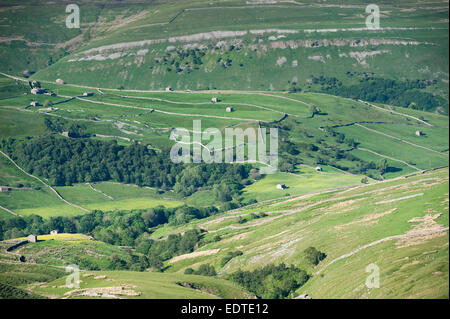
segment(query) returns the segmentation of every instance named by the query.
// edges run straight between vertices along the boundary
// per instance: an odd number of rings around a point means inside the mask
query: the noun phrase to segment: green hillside
[[[264,204],[212,218],[194,225],[207,230],[207,236],[220,236],[220,240],[206,246],[194,254],[174,258],[167,271],[181,273],[188,267],[195,268],[204,263],[215,265],[221,275],[225,276],[239,269],[251,270],[268,263],[293,263],[308,271],[313,276],[296,294],[306,293],[314,298],[448,298],[448,215],[448,169],[437,171],[341,191],[295,197],[277,202],[272,205]],[[380,289],[366,289],[365,282],[368,275],[364,268],[374,262],[380,269]],[[304,252],[311,245],[328,255],[316,267],[307,262]],[[228,252],[242,250],[243,255],[232,259],[221,268],[221,262]],[[268,216],[255,219],[254,215],[263,212]],[[172,228],[171,232],[181,231]],[[241,219],[248,220],[242,224]],[[404,280],[408,276],[407,285]]]
[[[375,1],[380,7],[381,30],[365,30],[364,2],[356,1],[343,5],[338,1],[332,1],[326,6],[312,2],[256,2],[250,4],[244,1],[230,0],[210,2],[200,0],[187,2],[153,2],[149,4],[138,4],[126,1],[112,1],[80,2],[80,29],[69,29],[64,26],[64,5],[35,5],[35,1],[21,2],[21,6],[11,6],[1,12],[0,17],[8,27],[2,35],[2,62],[0,70],[8,74],[29,76],[33,79],[55,81],[58,77],[67,82],[98,87],[149,90],[164,90],[168,85],[177,90],[201,90],[226,89],[271,91],[292,90],[334,91],[339,95],[347,93],[333,85],[338,83],[344,87],[359,86],[374,79],[402,81],[425,81],[425,87],[397,91],[395,100],[407,107],[413,103],[420,109],[437,110],[442,113],[448,113],[448,30],[446,2],[431,2],[428,7],[421,7],[421,2],[403,1],[394,5],[381,1]],[[44,26],[36,18],[36,14],[52,22]],[[381,93],[378,88],[368,94],[374,96]],[[325,82],[316,80],[320,75]]]
[[[169,0],[146,1],[116,0],[77,1],[80,11],[80,28],[66,27],[66,1],[16,0],[0,4],[0,298],[129,298],[184,299],[225,298],[299,299],[303,298],[380,299],[448,299],[449,276],[448,261],[449,71],[448,0],[371,1],[380,8],[380,28],[367,27],[367,0],[288,1],[200,0],[189,1]],[[65,286],[67,265],[75,265],[81,270],[79,288]]]
[[[379,183],[344,190],[318,193],[276,201],[269,205],[261,204],[238,211],[231,212],[171,229],[171,233],[181,232],[193,227],[205,230],[204,244],[195,252],[177,256],[167,262],[164,273],[117,271],[93,271],[88,269],[109,269],[111,260],[118,258],[132,264],[131,252],[97,241],[45,241],[27,244],[12,253],[1,253],[3,267],[7,267],[2,274],[6,284],[13,284],[20,288],[30,290],[35,294],[52,298],[75,297],[90,290],[107,294],[98,287],[123,287],[118,290],[132,290],[137,293],[129,296],[116,291],[113,295],[120,297],[163,298],[250,297],[236,286],[224,280],[238,270],[252,270],[268,263],[291,263],[305,270],[311,277],[306,284],[294,293],[293,297],[306,293],[314,298],[448,298],[448,214],[448,169],[444,169]],[[17,282],[13,280],[14,267],[22,267],[19,261],[5,263],[9,260],[17,260],[19,254],[25,257],[26,261],[49,267],[74,263],[81,265],[82,269],[80,290],[64,288],[65,276],[53,282],[33,284],[33,279]],[[365,285],[367,274],[364,268],[373,263],[380,267],[380,289],[368,289]],[[215,266],[219,279],[183,274],[186,268],[196,269],[203,263]],[[316,266],[310,264],[305,257],[305,249],[312,246],[327,254],[325,258]],[[227,253],[240,250],[242,254],[224,263]],[[266,213],[262,218],[254,218],[261,212]],[[96,253],[110,257],[98,259]],[[406,277],[410,278],[406,286],[402,279]],[[350,279],[348,269],[352,270]],[[158,236],[165,235],[159,231]]]

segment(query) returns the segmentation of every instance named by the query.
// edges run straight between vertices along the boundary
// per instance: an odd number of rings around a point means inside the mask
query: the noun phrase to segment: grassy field
[[[448,298],[448,263],[444,260],[448,259],[448,236],[431,239],[425,243],[399,249],[393,242],[387,242],[367,249],[345,260],[337,262],[329,267],[323,277],[318,276],[314,278],[297,292],[301,293],[308,293],[313,292],[316,298],[356,298],[361,299],[412,298],[416,299],[431,298]],[[365,286],[366,279],[369,274],[364,267],[374,262],[380,270],[380,287],[376,289],[370,289]],[[339,290],[334,288],[338,286]]]
[[[12,136],[22,137],[27,136],[35,136],[43,134],[45,132],[45,128],[42,117],[38,115],[34,114],[30,114],[22,112],[16,110],[4,109],[0,108],[0,137],[4,138]]]
[[[7,159],[3,155],[0,158],[0,185],[4,185],[16,187],[20,186],[25,187],[33,187],[42,186],[42,184],[36,180],[30,177],[19,170]]]
[[[422,126],[418,127],[414,126],[398,125],[376,124],[365,124],[364,126],[395,137],[399,138],[408,142],[429,148],[433,150],[441,152],[448,150],[449,141],[448,138],[449,138],[448,134],[445,134],[446,129],[437,127],[432,127]],[[422,132],[423,136],[418,136],[414,133],[418,130]]]
[[[80,277],[82,281],[79,288],[88,290],[103,287],[114,287],[121,286],[134,291],[140,295],[136,296],[126,296],[118,295],[118,297],[135,299],[140,298],[162,299],[169,298],[206,299],[227,298],[247,298],[251,296],[250,294],[235,284],[225,280],[200,276],[186,275],[177,275],[160,273],[121,271],[90,271],[88,272],[82,272]],[[34,290],[35,293],[54,298],[61,298],[73,289],[59,288],[65,284],[65,278],[61,278],[47,284],[43,288],[42,285]],[[188,283],[197,289],[183,287],[184,283]],[[84,298],[75,293],[69,298]],[[101,279],[94,279],[94,276],[104,276],[107,278]],[[91,273],[93,276],[84,277]]]
[[[183,226],[162,227],[157,236],[184,231],[193,227],[206,229],[205,240],[211,241],[193,254],[180,257],[166,263],[168,273],[117,271],[82,271],[80,291],[69,293],[72,289],[64,288],[65,277],[37,285],[25,282],[18,287],[32,289],[33,293],[53,298],[69,297],[74,298],[86,297],[79,294],[87,291],[98,292],[100,287],[123,287],[118,290],[133,290],[136,296],[121,296],[128,298],[162,298],[249,297],[244,291],[222,278],[238,269],[253,269],[268,263],[292,263],[306,270],[313,277],[296,294],[306,293],[315,298],[448,298],[448,228],[448,168],[393,180],[373,183],[350,189],[291,197],[221,214]],[[74,262],[74,256],[83,256],[93,262],[102,262],[95,254],[109,255],[116,253],[125,257],[124,253],[116,247],[96,241],[81,241],[48,240],[26,245],[19,252],[28,259],[51,266]],[[182,275],[187,267],[196,268],[205,262],[214,265],[219,274],[217,278]],[[364,285],[367,277],[366,266],[373,263],[380,268],[380,288],[369,289]],[[312,245],[327,254],[326,258],[317,266],[313,266],[306,261],[303,250]],[[219,263],[228,251],[242,250],[243,255],[235,257],[222,267]],[[178,285],[187,282],[200,289],[200,291]],[[264,212],[266,217],[256,218],[250,214]],[[11,279],[10,271],[4,270],[3,277]],[[85,273],[106,276],[95,279]],[[2,253],[2,258],[14,258],[9,255]],[[245,219],[244,223],[238,222],[238,217]],[[219,234],[220,240],[210,240]],[[197,256],[197,252],[204,252],[203,256]],[[405,234],[409,236],[388,238]],[[87,248],[91,253],[83,253]]]
[[[82,214],[82,210],[67,204],[60,200],[50,189],[44,187],[38,190],[21,190],[15,189],[5,193],[0,193],[0,201],[4,206],[21,215],[37,214],[46,218],[53,216],[70,216]]]
[[[377,153],[407,162],[410,164],[415,166],[420,169],[426,169],[448,164],[448,154],[440,154],[430,151],[390,138],[367,130],[357,126],[349,126],[347,127],[339,128],[338,131],[351,136],[355,136],[356,140],[359,144],[358,147],[369,149]],[[411,154],[416,154],[412,158]]]
[[[292,195],[304,194],[321,190],[328,188],[341,187],[360,184],[363,176],[342,173],[316,172],[314,168],[303,165],[298,169],[298,172],[293,174],[283,173],[282,172],[268,175],[260,180],[244,189],[244,196],[248,198],[254,198],[259,201]],[[286,189],[282,190],[276,189],[277,184],[285,184]]]
[[[166,272],[94,271],[108,269],[111,256],[130,259],[127,250],[98,241],[82,240],[83,234],[40,235],[41,242],[29,243],[8,254],[6,243],[0,242],[0,297],[13,286],[17,295],[26,296],[26,291],[51,298],[77,298],[100,297],[98,288],[115,287],[132,295],[106,293],[105,297],[148,298],[248,298],[253,296],[225,278],[238,269],[251,270],[272,263],[294,264],[307,271],[312,278],[294,294],[307,294],[314,298],[448,298],[448,175],[449,153],[448,102],[448,1],[399,0],[393,5],[383,1],[372,1],[380,6],[380,30],[366,30],[367,1],[355,0],[345,6],[341,0],[289,2],[222,0],[167,1],[136,3],[130,0],[96,1],[78,0],[82,14],[80,28],[65,27],[65,5],[13,0],[0,8],[0,149],[16,158],[10,146],[41,136],[59,136],[74,124],[81,126],[86,138],[117,141],[121,146],[139,142],[160,153],[175,143],[170,137],[173,128],[193,129],[193,120],[201,120],[202,129],[218,128],[223,134],[226,128],[279,128],[279,172],[259,177],[253,173],[243,182],[241,191],[233,193],[233,203],[256,203],[177,226],[172,222],[149,230],[153,239],[165,240],[167,236],[195,228],[202,229],[202,244],[192,253],[164,262]],[[120,184],[110,181],[54,187],[64,199],[87,210],[116,211],[187,205],[225,207],[210,184],[185,197],[171,190]],[[86,212],[61,200],[52,190],[17,169],[11,162],[0,156],[0,185],[13,188],[0,194],[0,206],[24,216],[36,214],[45,218],[80,215]],[[61,268],[72,262],[82,267],[81,290],[64,288],[65,274]],[[207,263],[213,265],[219,274],[215,278],[183,275],[185,269]],[[367,266],[372,263],[380,268],[380,289],[366,288]],[[316,267],[306,261],[304,250],[312,245],[327,255]],[[35,80],[57,96],[30,94],[29,81]],[[222,265],[222,257],[237,250],[244,252]],[[383,80],[384,86],[363,88],[365,81]],[[419,85],[396,96],[399,85]],[[0,208],[0,221],[14,217],[7,210]],[[384,101],[398,106],[357,100],[363,96],[369,101]],[[340,92],[345,98],[318,92]],[[59,130],[48,122],[58,121]],[[384,158],[388,168],[379,168]],[[277,184],[284,184],[287,189],[276,189]],[[32,101],[38,101],[39,107],[29,106]],[[83,92],[92,92],[93,96],[83,97]],[[414,109],[430,107],[429,112]],[[63,78],[65,85],[54,83]],[[421,171],[445,166],[435,171]]]
[[[281,116],[280,112],[287,112],[296,126],[287,133],[293,142],[317,144],[318,138],[333,148],[343,150],[367,162],[372,161],[377,163],[387,155],[388,170],[383,174],[383,178],[393,178],[416,171],[412,168],[425,169],[448,164],[448,152],[437,153],[448,149],[448,128],[443,126],[446,116],[400,108],[394,114],[359,102],[323,94],[307,93],[285,94],[281,93],[265,94],[260,93],[244,94],[236,92],[213,92],[205,93],[113,91],[107,89],[104,95],[98,92],[86,100],[48,97],[59,108],[50,114],[36,113],[37,109],[27,108],[27,112],[6,108],[0,110],[9,121],[1,121],[5,127],[2,131],[7,136],[19,138],[48,132],[43,125],[43,117],[64,119],[69,125],[74,122],[84,125],[87,134],[99,134],[98,139],[114,139],[117,135],[125,146],[135,140],[149,143],[153,148],[167,147],[170,128],[176,127],[192,128],[192,119],[202,120],[202,128],[215,127],[222,129],[229,126],[246,127],[245,118],[273,120]],[[279,173],[266,177],[243,190],[244,198],[261,200],[311,192],[329,188],[360,184],[364,176],[348,174],[323,164],[324,171],[320,174],[305,166],[293,174]],[[160,197],[154,190],[132,188],[109,184],[97,184],[98,189],[114,199],[94,191],[87,185],[57,188],[65,199],[88,209],[114,210],[119,209],[148,208],[160,205],[173,207],[180,205],[180,201],[168,201],[162,197],[173,197],[169,192]],[[0,194],[1,204],[21,214],[36,213],[47,217],[60,214],[69,215],[78,214],[80,210],[67,205],[48,194],[43,195],[45,207],[35,199],[43,191],[33,190],[28,193],[14,191],[7,195]],[[2,183],[9,186],[21,184],[35,186],[35,182],[27,182],[23,174],[4,162]],[[369,150],[351,149],[339,143],[320,128],[328,126],[336,126],[335,131],[345,134],[346,138],[353,138],[360,148]],[[64,95],[79,96],[87,89],[74,86],[51,84],[47,88]],[[205,206],[215,204],[210,192],[203,191],[186,199],[189,204]],[[0,105],[13,104],[23,111],[29,97],[23,96],[0,101]],[[298,156],[302,162],[315,161],[308,152],[301,152]],[[354,167],[355,163],[340,158],[335,164],[345,167]],[[311,118],[309,113],[311,105],[319,106],[321,113]],[[225,118],[180,116],[183,112],[191,114],[197,113]],[[225,115],[223,107],[231,104],[239,110]],[[146,111],[154,107],[179,114],[169,114]],[[280,182],[289,187],[281,191],[274,189]],[[212,96],[218,97],[220,102],[215,104],[209,102]],[[415,130],[421,130],[425,136],[415,137]],[[422,118],[434,126],[427,126],[418,119]],[[345,126],[360,121],[364,127],[355,125]],[[242,120],[229,120],[229,115]],[[92,101],[118,105],[98,104]],[[387,109],[393,107],[380,105]],[[374,120],[378,123],[367,123]]]
[[[405,10],[401,8],[390,8],[383,11],[383,25],[395,29],[368,33],[364,30],[347,31],[343,28],[364,28],[365,18],[363,9],[338,6],[329,7],[293,4],[255,5],[250,7],[241,2],[225,1],[214,6],[199,1],[188,4],[159,5],[157,15],[146,11],[103,37],[80,46],[78,51],[62,59],[37,73],[36,78],[55,80],[56,73],[70,82],[96,86],[102,83],[111,88],[124,87],[136,89],[163,89],[169,85],[176,89],[212,89],[217,88],[265,90],[286,90],[293,81],[305,88],[310,74],[323,73],[332,76],[341,75],[350,70],[373,72],[386,76],[394,78],[424,78],[424,68],[431,74],[445,71],[441,66],[447,64],[448,42],[445,31],[438,28],[446,26],[444,21],[448,11],[442,8],[431,11],[427,10]],[[120,50],[112,48],[99,54],[95,49],[108,45],[115,45],[120,48],[121,43],[163,38],[161,43],[144,43],[135,47],[125,47],[120,56],[112,55]],[[180,55],[180,51],[186,52],[190,49],[198,49],[201,54],[201,64],[193,62],[192,56]],[[349,44],[355,38],[373,40],[376,44],[363,44],[359,47],[353,47]],[[363,53],[369,50],[378,52],[366,58],[357,58],[349,52]],[[327,45],[316,46],[304,45],[302,41],[310,41],[327,40]],[[214,37],[191,36],[211,31],[219,31]],[[306,32],[305,30],[333,28],[336,32]],[[241,32],[233,36],[221,35],[221,31]],[[231,60],[231,65],[223,67],[220,58],[224,61]],[[344,39],[347,43],[337,45],[332,41]],[[435,91],[446,90],[442,82]],[[385,40],[399,39],[411,42],[394,42]],[[406,29],[412,26],[425,28],[416,30]],[[270,31],[287,28],[290,32]],[[268,30],[264,32],[249,32],[252,30]],[[407,3],[406,7],[411,8],[412,3]],[[414,68],[405,67],[410,65],[418,66]],[[263,64],[264,68],[254,67]],[[221,46],[215,46],[220,40]]]
[[[145,209],[155,207],[160,205],[168,207],[176,207],[184,204],[181,201],[161,199],[159,196],[155,196],[155,192],[153,191],[130,186],[124,186],[111,184],[104,188],[112,194],[113,200],[93,190],[87,185],[60,187],[55,188],[66,200],[89,210],[94,210],[96,209],[105,211],[139,209]],[[81,209],[68,205],[61,201],[53,192],[46,188],[38,190],[12,190],[6,193],[0,193],[0,202],[6,207],[19,214],[24,215],[36,214],[46,218],[53,216],[69,216],[78,215],[84,213]]]
[[[61,233],[60,233],[59,234],[55,234],[41,235],[37,236],[37,240],[39,241],[52,240],[87,240],[90,238],[86,235],[82,234]],[[17,241],[26,239],[26,237],[23,237],[19,238],[11,239],[11,241],[13,241],[17,240]]]
[[[94,210],[96,209],[105,211],[118,210],[145,209],[155,207],[160,205],[168,207],[176,207],[184,204],[183,202],[171,199],[164,199],[160,196],[155,195],[155,191],[144,189],[140,189],[137,187],[112,184],[104,184],[97,188],[102,189],[113,197],[113,200],[100,193],[93,190],[87,185],[83,185],[60,187],[55,188],[66,200],[89,210]],[[14,189],[5,193],[0,193],[0,202],[6,207],[19,214],[24,215],[36,214],[46,218],[53,216],[71,216],[85,213],[80,209],[69,205],[60,200],[52,191],[46,188],[37,189]]]
[[[210,231],[206,236],[221,236],[221,240],[201,248],[202,252],[220,248],[219,253],[198,257],[187,258],[171,264],[168,271],[181,272],[188,267],[196,268],[200,263],[212,263],[218,268],[221,259],[227,251],[242,250],[244,254],[233,259],[220,270],[221,274],[229,273],[239,268],[252,269],[270,262],[283,262],[297,264],[315,276],[298,293],[307,293],[314,298],[392,298],[401,297],[444,298],[448,297],[448,242],[448,233],[443,229],[448,226],[448,169],[407,178],[366,185],[359,188],[318,195],[306,195],[272,204],[260,205],[237,214],[218,215],[196,225]],[[380,268],[382,289],[368,291],[364,285],[366,276],[365,267],[371,263],[376,263]],[[331,261],[368,244],[390,236],[439,230],[444,230],[433,235],[419,235],[375,244],[335,263]],[[305,259],[303,250],[312,245],[328,255],[317,267],[312,267]],[[242,224],[238,223],[237,217],[249,217],[250,213],[264,211],[269,216],[258,219],[252,219]],[[357,275],[349,277],[348,269],[352,269]],[[405,286],[405,275],[411,277]],[[177,231],[173,228],[165,230],[171,232]]]

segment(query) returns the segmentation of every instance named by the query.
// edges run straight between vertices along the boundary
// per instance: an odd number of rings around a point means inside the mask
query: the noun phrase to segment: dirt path
[[[46,187],[47,187],[55,193],[58,197],[58,198],[64,202],[69,205],[77,208],[82,210],[86,212],[88,212],[90,211],[78,205],[71,203],[66,200],[51,186],[39,178],[35,176],[30,174],[24,170],[13,161],[8,155],[1,151],[0,152],[0,153],[10,161],[21,171],[25,174],[37,180],[41,183]]]
[[[424,236],[436,233],[447,231],[449,230],[449,227],[447,227],[436,230],[420,232],[415,232],[406,234],[389,236],[370,243],[360,247],[354,250],[349,253],[339,256],[341,257],[336,258],[319,270],[315,273],[315,276],[319,274],[329,266],[338,261],[349,257],[356,254],[357,253],[364,249],[374,246],[383,242],[392,240],[408,238],[411,237]]]

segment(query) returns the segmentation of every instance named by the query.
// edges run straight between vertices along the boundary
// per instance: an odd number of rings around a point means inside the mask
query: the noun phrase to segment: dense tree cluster
[[[304,284],[309,279],[309,275],[303,270],[292,265],[287,267],[284,263],[278,265],[270,264],[252,271],[245,271],[239,270],[228,277],[244,287],[249,291],[255,293],[255,295],[262,298],[275,299],[279,299],[288,297],[293,292]]]
[[[151,266],[161,271],[163,267],[163,261],[168,260],[175,256],[192,252],[198,244],[201,238],[201,234],[199,230],[193,229],[185,232],[183,235],[179,234],[170,234],[166,240],[161,240],[157,241],[142,237],[138,241],[136,249],[139,252],[148,256]]]
[[[177,255],[192,252],[197,245],[201,244],[202,237],[199,230],[190,230],[182,234],[170,234],[166,240],[154,240],[149,237],[151,228],[169,222],[181,223],[179,215],[185,214],[195,218],[201,218],[209,216],[217,211],[216,207],[204,208],[183,207],[167,209],[163,207],[158,207],[150,210],[140,210],[128,212],[103,213],[102,211],[95,211],[80,216],[70,217],[53,217],[44,220],[41,216],[33,215],[0,220],[0,240],[22,237],[32,233],[37,234],[47,234],[54,229],[64,233],[83,233],[92,235],[96,239],[114,245],[135,247],[137,252],[143,255],[131,254],[125,259],[115,255],[111,256],[107,269],[113,269],[120,270],[127,269],[142,271],[149,267],[162,270],[164,261]],[[82,256],[74,256],[73,262],[86,269],[101,270],[97,264],[90,259]],[[183,221],[189,220],[183,217]]]
[[[310,263],[315,266],[319,264],[319,262],[326,258],[326,254],[318,250],[314,247],[308,247],[304,252],[306,260]]]
[[[173,70],[180,74],[185,72],[189,74],[194,70],[198,70],[199,66],[203,64],[202,58],[206,55],[206,49],[195,48],[186,50],[182,49],[177,49],[173,51],[165,52],[164,56],[154,59],[154,64],[149,67],[151,69],[158,65],[162,65],[166,66],[167,73]]]
[[[22,237],[31,234],[48,234],[52,230],[56,229],[60,232],[69,233],[78,233],[91,234],[97,239],[113,245],[132,246],[136,245],[138,240],[142,240],[152,228],[162,224],[169,223],[176,225],[180,225],[195,218],[204,218],[214,214],[218,211],[216,207],[197,208],[184,206],[179,208],[166,208],[161,206],[147,210],[119,211],[112,213],[106,213],[97,210],[80,216],[67,217],[61,216],[44,219],[40,216],[36,215],[32,215],[21,217],[17,217],[0,220],[0,240]]]
[[[201,264],[197,270],[195,270],[191,268],[187,268],[184,273],[189,275],[190,274],[194,275],[211,276],[216,276],[217,274],[214,267],[212,265],[206,264]]]
[[[241,251],[230,251],[222,258],[221,263],[221,265],[222,267],[229,262],[232,258],[243,255],[243,252]]]
[[[220,191],[217,196],[219,200],[229,201],[233,195],[242,188],[242,180],[247,179],[250,169],[250,165],[232,164],[204,164],[175,164],[170,160],[169,151],[163,151],[158,153],[144,145],[136,143],[129,146],[118,145],[116,141],[103,141],[81,138],[70,139],[54,136],[46,136],[22,141],[11,139],[2,140],[0,145],[23,167],[31,174],[47,178],[54,185],[70,185],[74,183],[91,182],[114,180],[120,182],[160,188],[164,190],[171,188],[185,196],[190,195],[202,187],[211,187],[215,184],[220,183]],[[82,134],[78,127],[73,127],[74,134]]]
[[[351,85],[343,85],[342,82],[333,77],[326,77],[322,76],[312,76],[312,83],[320,85],[321,91],[331,94],[344,97],[361,99],[365,101],[383,103],[427,111],[432,111],[441,106],[441,102],[439,98],[428,92],[421,91],[436,82],[435,81],[423,80],[410,80],[400,81],[369,76],[362,77],[359,83]]]

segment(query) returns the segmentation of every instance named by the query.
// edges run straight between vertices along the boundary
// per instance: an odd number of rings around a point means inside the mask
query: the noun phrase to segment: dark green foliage
[[[37,295],[27,291],[0,282],[0,299],[46,299],[45,297]]]
[[[34,299],[43,297],[23,290],[16,287],[37,282],[49,282],[66,275],[64,269],[33,264],[12,264],[0,263],[0,299],[26,299],[30,298]]]
[[[161,270],[163,266],[162,262],[178,255],[193,252],[201,237],[200,231],[194,229],[192,230],[186,231],[184,235],[178,234],[170,234],[167,239],[158,241],[149,239],[141,238],[138,241],[136,249],[139,252],[148,256],[150,266]]]
[[[221,194],[219,200],[227,201],[242,188],[241,181],[247,178],[250,169],[249,165],[217,164],[176,164],[171,161],[168,150],[158,153],[138,143],[127,146],[118,145],[116,141],[101,141],[84,138],[61,138],[53,136],[46,136],[23,141],[16,141],[12,139],[7,139],[0,142],[1,147],[6,151],[30,173],[47,178],[54,185],[70,185],[74,183],[93,182],[112,180],[144,186],[171,188],[185,196],[189,196],[201,187],[211,187],[219,182]],[[73,137],[81,137],[85,135],[83,127],[74,124],[69,127],[69,135]],[[46,121],[47,128],[56,132],[62,131],[64,124],[57,121]]]
[[[181,208],[167,208],[160,206],[149,210],[121,211],[117,211],[113,213],[105,213],[97,210],[80,216],[68,217],[59,216],[46,219],[36,215],[31,215],[23,217],[17,217],[0,220],[0,239],[10,239],[28,235],[32,233],[38,234],[48,234],[51,230],[56,229],[63,233],[83,233],[93,235],[95,239],[114,245],[131,246],[140,243],[141,239],[137,240],[138,238],[143,236],[147,233],[148,229],[162,224],[170,222],[177,225],[181,224],[179,213],[188,216],[181,221],[187,222],[195,218],[204,218],[215,214],[218,210],[214,207],[195,208],[186,206]]]
[[[412,80],[400,81],[388,79],[371,77],[363,77],[358,84],[346,86],[342,85],[342,82],[334,78],[329,78],[322,76],[312,78],[313,83],[320,85],[322,91],[331,94],[351,98],[360,99],[365,101],[396,105],[404,107],[410,107],[414,106],[414,108],[426,111],[434,111],[438,106],[442,106],[439,98],[430,93],[422,91],[421,90],[435,83],[429,80]]]
[[[237,256],[239,256],[243,255],[243,253],[242,251],[238,251],[232,252],[231,251],[227,253],[228,254],[224,256],[221,261],[221,267],[224,267],[226,263],[227,263],[233,258]]]
[[[208,264],[201,264],[198,270],[192,272],[193,275],[212,276],[216,276],[217,274],[214,267]]]
[[[289,267],[282,263],[278,265],[271,264],[251,271],[245,271],[239,270],[229,276],[230,279],[241,285],[249,291],[255,293],[255,295],[261,298],[276,299],[286,298],[293,292],[304,284],[309,278],[306,272],[292,265]]]
[[[185,274],[189,275],[194,273],[194,269],[190,268],[186,268],[188,269],[185,269],[184,274]]]
[[[326,254],[318,250],[314,247],[308,247],[304,252],[306,260],[313,265],[316,265],[321,261],[326,258]]]

